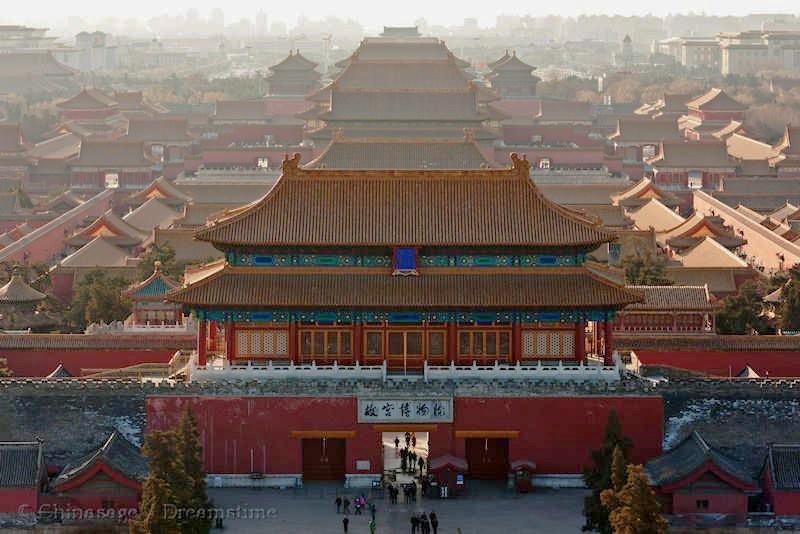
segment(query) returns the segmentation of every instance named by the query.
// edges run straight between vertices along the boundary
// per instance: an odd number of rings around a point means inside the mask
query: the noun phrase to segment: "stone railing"
[[[301,379],[363,379],[386,380],[386,364],[378,366],[363,366],[357,363],[352,366],[339,365],[335,363],[331,365],[318,365],[314,363],[299,365],[291,363],[287,365],[275,365],[271,362],[263,363],[229,364],[226,360],[222,360],[222,365],[214,364],[198,365],[193,361],[190,367],[190,381],[225,380],[263,380],[296,378]]]
[[[434,380],[454,380],[480,377],[487,380],[498,379],[555,381],[595,381],[618,382],[621,377],[621,369],[618,364],[612,366],[594,365],[586,365],[582,362],[576,365],[570,364],[565,364],[561,361],[554,363],[544,363],[540,361],[535,365],[505,365],[497,363],[490,366],[483,366],[475,364],[468,366],[458,366],[453,363],[448,366],[429,366],[426,361],[424,368],[424,377],[425,381]]]
[[[506,364],[458,366],[454,364],[447,366],[431,366],[425,361],[422,373],[392,375],[387,370],[386,364],[372,366],[356,365],[318,365],[314,363],[298,365],[267,362],[261,363],[252,362],[232,364],[221,358],[205,365],[197,365],[196,354],[192,355],[188,369],[191,382],[238,380],[313,379],[353,379],[386,381],[387,379],[437,381],[476,379],[481,380],[526,380],[531,381],[616,382],[620,381],[622,368],[619,355],[615,353],[613,366],[603,366],[602,361],[585,363],[546,362],[540,361],[535,364]]]
[[[184,317],[182,324],[126,324],[120,321],[109,323],[92,323],[86,328],[84,333],[89,335],[104,334],[144,334],[163,333],[192,334],[197,332],[197,324],[195,320],[190,317]]]

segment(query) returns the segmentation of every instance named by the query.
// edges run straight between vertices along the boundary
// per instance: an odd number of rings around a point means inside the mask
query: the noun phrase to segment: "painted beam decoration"
[[[370,398],[358,400],[358,423],[394,423],[398,422],[429,423],[449,423],[453,421],[453,405],[452,398],[436,399],[427,399],[423,398],[405,399]]]
[[[362,311],[340,310],[299,311],[281,310],[222,310],[197,308],[195,312],[198,319],[222,322],[273,322],[286,323],[300,321],[310,321],[322,323],[331,323],[350,324],[364,322],[379,322],[386,321],[390,323],[416,324],[423,321],[434,322],[473,322],[477,324],[483,324],[495,322],[520,322],[524,323],[545,322],[573,323],[579,320],[592,321],[613,320],[616,312],[612,310],[593,310],[517,311],[511,310],[484,312],[480,311],[453,311],[398,312],[371,310]]]

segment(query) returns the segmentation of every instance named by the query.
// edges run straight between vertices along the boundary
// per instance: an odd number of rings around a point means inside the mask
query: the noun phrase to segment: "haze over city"
[[[800,530],[800,16],[796,2],[581,3],[305,2],[51,2],[5,4],[0,15],[0,531],[160,533],[390,534],[566,533],[647,534]]]

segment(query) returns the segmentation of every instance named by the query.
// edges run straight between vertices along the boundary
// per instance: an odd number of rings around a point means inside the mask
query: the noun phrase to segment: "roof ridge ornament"
[[[530,173],[530,163],[527,159],[527,155],[523,154],[520,158],[520,155],[513,151],[510,156],[512,161],[512,165],[513,169],[517,170],[519,174],[527,178],[529,177]]]
[[[289,176],[297,174],[299,167],[301,156],[299,153],[295,152],[291,158],[289,157],[288,153],[284,155],[284,157],[281,168],[283,175]]]

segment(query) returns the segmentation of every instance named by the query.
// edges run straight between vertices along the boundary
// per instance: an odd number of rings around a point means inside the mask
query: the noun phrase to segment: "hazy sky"
[[[553,2],[534,2],[530,0],[484,0],[480,1],[446,0],[359,1],[351,0],[283,0],[276,1],[228,0],[202,0],[186,1],[140,0],[125,2],[102,0],[80,0],[69,2],[61,0],[30,0],[22,3],[6,0],[0,18],[4,22],[29,22],[77,15],[89,19],[97,19],[107,16],[148,18],[161,14],[184,14],[189,7],[197,8],[204,17],[214,7],[224,8],[227,22],[243,17],[252,17],[261,8],[271,20],[282,20],[292,25],[300,15],[315,19],[334,14],[341,18],[356,18],[365,26],[372,28],[388,25],[410,25],[416,18],[423,17],[433,24],[458,24],[466,17],[476,17],[481,26],[492,26],[498,14],[530,14],[534,15],[557,14],[568,16],[592,13],[639,15],[650,13],[657,15],[681,12],[704,12],[710,14],[743,15],[754,11],[765,12],[800,13],[800,3],[795,0],[771,0],[767,3],[736,0],[725,2],[718,0],[674,0],[663,2],[643,2],[639,0],[619,0],[603,3],[584,0],[561,0]]]

